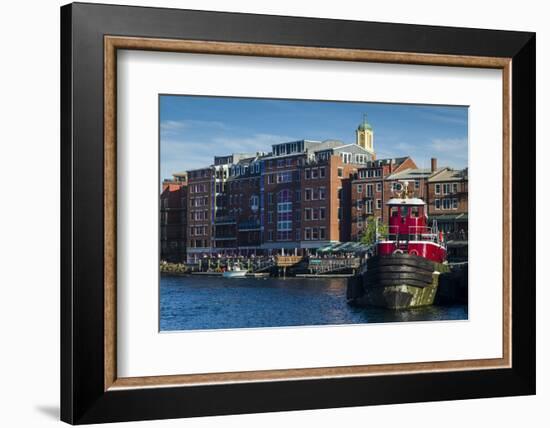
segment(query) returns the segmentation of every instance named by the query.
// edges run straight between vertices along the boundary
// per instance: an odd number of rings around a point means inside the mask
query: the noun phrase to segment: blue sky
[[[429,167],[431,157],[437,157],[439,166],[466,167],[468,162],[468,111],[466,107],[431,106],[417,105],[265,99],[183,96],[162,95],[160,99],[160,156],[161,178],[169,178],[173,172],[178,172],[210,165],[214,155],[223,155],[235,152],[245,152],[270,151],[272,144],[302,139],[321,140],[338,139],[348,143],[355,143],[355,130],[365,114],[374,131],[374,147],[378,158],[411,156],[419,167]]]

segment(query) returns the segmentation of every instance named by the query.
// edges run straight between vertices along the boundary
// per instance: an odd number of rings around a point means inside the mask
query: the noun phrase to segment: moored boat
[[[375,255],[367,260],[367,269],[363,274],[361,283],[363,294],[360,299],[363,303],[394,309],[410,308],[431,305],[436,295],[440,273],[448,270],[446,263],[447,254],[443,234],[439,232],[436,223],[429,227],[425,202],[417,197],[409,197],[408,182],[399,183],[395,197],[387,202],[389,218],[388,234],[377,241]]]
[[[225,278],[242,278],[246,276],[248,272],[246,269],[242,269],[239,265],[235,265],[232,267],[230,267],[221,275]]]

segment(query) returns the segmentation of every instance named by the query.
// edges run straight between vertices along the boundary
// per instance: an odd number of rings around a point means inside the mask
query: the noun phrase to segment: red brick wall
[[[160,196],[160,233],[161,259],[180,262],[185,260],[186,244],[187,212],[187,187],[185,183],[167,182],[163,182],[163,190]]]
[[[211,235],[212,237],[212,197],[213,171],[209,168],[195,171],[190,171],[188,175],[188,195],[187,193],[188,221],[187,247],[192,248],[207,248],[212,246]],[[195,213],[200,213],[197,218]]]

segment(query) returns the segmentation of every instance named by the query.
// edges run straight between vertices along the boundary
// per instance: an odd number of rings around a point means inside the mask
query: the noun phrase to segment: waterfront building
[[[232,255],[271,254],[285,251],[299,253],[331,243],[346,241],[351,237],[349,210],[351,202],[351,182],[357,171],[375,158],[372,127],[364,120],[357,129],[355,143],[347,144],[337,140],[314,141],[302,140],[273,144],[271,153],[235,154],[215,157],[212,165],[189,172],[187,254],[190,262],[206,255]]]
[[[364,119],[356,129],[354,143],[347,144],[338,140],[313,141],[302,140],[273,144],[269,153],[235,153],[215,157],[212,165],[188,172],[186,189],[187,223],[187,260],[192,263],[205,256],[220,256],[288,254],[306,254],[310,251],[332,244],[359,240],[367,225],[367,219],[371,217],[387,224],[386,202],[393,197],[395,184],[407,180],[413,193],[427,202],[429,217],[448,225],[443,229],[448,232],[464,230],[464,218],[467,233],[467,170],[455,171],[449,168],[437,168],[437,159],[432,159],[430,168],[420,169],[409,156],[376,160],[372,127]],[[452,230],[447,220],[454,220]]]
[[[454,238],[460,238],[467,240],[468,224],[468,169],[456,170],[446,167],[438,170],[429,177],[427,184],[427,190],[428,214],[432,220],[436,220],[440,229]]]
[[[349,221],[346,213],[349,209],[349,185],[351,177],[356,173],[357,169],[372,159],[372,154],[357,144],[346,144],[338,140],[314,141],[303,140],[297,142],[274,145],[272,154],[265,159],[264,192],[265,207],[263,217],[264,223],[263,248],[268,250],[289,249],[303,254],[300,250],[317,248],[331,243],[349,240]]]
[[[261,247],[261,227],[260,200],[262,189],[262,159],[265,155],[263,152],[252,155],[241,154],[228,165],[228,177],[225,188],[225,198],[227,210],[223,212],[223,216],[216,219],[216,236],[220,237],[216,242],[216,249],[219,254],[240,254],[244,255],[257,254]],[[223,232],[218,235],[218,231]]]
[[[160,244],[161,260],[172,262],[184,262],[186,259],[187,235],[187,172],[173,174],[173,179],[164,180],[162,184],[162,191],[160,197]]]
[[[353,241],[359,240],[367,225],[367,219],[371,217],[385,223],[388,221],[385,207],[386,203],[392,196],[392,189],[401,172],[408,171],[415,171],[417,167],[414,161],[409,157],[381,159],[370,161],[363,167],[359,168],[351,183],[350,195],[351,199],[350,207],[348,217],[350,220],[350,239]]]
[[[194,258],[212,254],[213,232],[213,219],[215,214],[214,181],[214,168],[210,166],[209,167],[188,171],[188,181],[187,204],[188,219],[187,230],[187,258]]]

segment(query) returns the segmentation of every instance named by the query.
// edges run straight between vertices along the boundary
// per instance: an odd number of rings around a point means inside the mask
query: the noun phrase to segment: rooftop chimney
[[[431,158],[431,172],[435,172],[437,169],[437,158]]]

